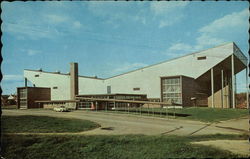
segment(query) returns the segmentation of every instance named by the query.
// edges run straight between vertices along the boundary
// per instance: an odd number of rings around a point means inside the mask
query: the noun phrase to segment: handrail
[[[78,99],[88,100],[93,101],[99,101],[114,102],[119,102],[128,103],[132,103],[147,104],[151,104],[166,105],[171,105],[173,104],[169,104],[162,102],[155,102],[143,101],[127,100],[111,99],[95,98],[79,97],[75,97]]]

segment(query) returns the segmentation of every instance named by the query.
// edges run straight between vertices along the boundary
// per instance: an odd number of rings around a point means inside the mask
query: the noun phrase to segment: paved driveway
[[[191,135],[214,134],[218,133],[223,134],[239,134],[247,132],[249,127],[247,118],[243,119],[233,120],[233,124],[234,123],[239,123],[232,125],[229,124],[231,121],[214,124],[210,124],[197,121],[174,119],[159,118],[140,116],[125,114],[119,114],[100,112],[73,111],[74,112],[55,112],[51,110],[37,109],[31,109],[27,110],[3,110],[3,115],[42,115],[58,117],[71,118],[84,119],[96,122],[101,125],[101,127],[93,130],[83,132],[80,134],[93,135],[110,135],[133,134],[158,135],[161,134],[166,135],[170,134],[181,135]]]

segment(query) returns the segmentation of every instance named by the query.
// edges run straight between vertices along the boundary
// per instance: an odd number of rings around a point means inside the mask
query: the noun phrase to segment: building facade
[[[65,74],[57,72],[47,72],[40,70],[24,70],[24,75],[25,79],[33,83],[35,87],[47,87],[51,89],[51,100],[73,100],[76,95],[101,94],[141,94],[146,95],[149,100],[159,101],[169,103],[176,103],[185,106],[204,106],[224,108],[235,108],[235,98],[236,80],[235,75],[245,69],[247,70],[248,60],[247,58],[236,45],[235,43],[231,42],[216,47],[186,55],[181,57],[166,61],[108,78],[104,79],[100,78],[83,76],[78,75],[78,68],[76,63],[71,63],[71,71],[69,74]],[[246,73],[246,80],[248,77]]]

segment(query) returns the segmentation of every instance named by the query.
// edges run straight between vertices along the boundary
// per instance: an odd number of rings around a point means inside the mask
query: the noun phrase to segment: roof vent
[[[198,59],[196,60],[205,60],[206,58],[206,56],[201,56],[196,58]]]

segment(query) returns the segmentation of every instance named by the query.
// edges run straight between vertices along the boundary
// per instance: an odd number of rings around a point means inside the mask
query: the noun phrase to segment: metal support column
[[[147,104],[148,108],[148,116],[149,114],[149,104]]]
[[[224,101],[226,102],[225,105],[226,108],[229,108],[229,102],[230,104],[229,99],[229,85],[228,76],[228,72],[225,71],[225,75],[224,73],[225,79],[225,93],[224,91],[225,94],[224,95],[226,100]]]
[[[221,71],[221,105],[223,109],[224,107],[224,74],[222,69]]]
[[[143,115],[141,113],[141,109],[142,105],[140,105],[140,115]]]
[[[165,112],[168,119],[168,113],[167,108],[168,110],[167,105],[165,109],[166,109],[166,112]]]
[[[108,103],[107,101],[105,107],[106,105],[105,109],[107,113],[107,111]]]
[[[162,117],[162,110],[163,110],[161,106],[160,108],[160,117]]]
[[[96,100],[96,104],[95,108],[96,106],[96,110],[97,112],[97,107],[98,103]]]
[[[128,103],[128,113],[129,115],[129,111],[130,103]]]
[[[210,73],[211,71],[211,105],[213,109],[214,107],[214,72],[212,67]]]
[[[231,95],[232,99],[232,106],[235,110],[235,77],[234,72],[235,74],[234,69],[234,55],[232,55],[231,58],[231,70],[232,68],[231,74],[232,72],[231,77],[231,82],[232,80],[231,85],[232,88],[231,91],[232,97]]]
[[[246,68],[246,105],[247,103],[246,108],[249,109],[249,90],[248,77],[248,65]]]

